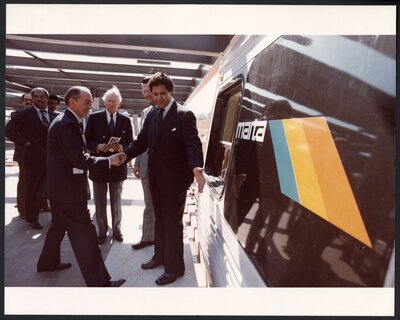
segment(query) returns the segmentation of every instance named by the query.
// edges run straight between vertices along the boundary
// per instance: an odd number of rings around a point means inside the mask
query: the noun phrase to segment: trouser
[[[149,184],[149,177],[147,176],[141,179],[144,196],[144,201],[145,207],[143,213],[143,219],[142,236],[141,241],[145,242],[149,242],[154,241],[154,229],[155,219],[154,208],[152,200],[151,195]]]
[[[51,225],[47,233],[44,245],[37,265],[39,269],[54,269],[57,264],[60,263],[60,246],[66,232],[67,232],[73,251],[83,276],[85,282],[88,287],[96,287],[103,286],[110,280],[110,276],[104,264],[97,238],[95,227],[90,217],[86,202],[80,203],[63,203],[51,201],[51,206],[52,220]]]
[[[18,211],[21,217],[25,219],[26,218],[25,209],[25,168],[22,162],[18,162],[19,170],[19,174],[17,186],[17,205]]]
[[[95,212],[98,229],[98,233],[99,237],[106,237],[108,228],[107,213],[107,190],[109,186],[112,223],[113,236],[118,236],[122,235],[121,232],[122,205],[122,201],[121,197],[123,185],[123,181],[109,182],[97,182],[93,181],[93,187],[94,199],[96,214]]]
[[[25,200],[24,205],[26,216],[26,222],[33,222],[38,221],[39,212],[40,208],[40,193],[43,180],[44,176],[44,170],[42,174],[38,173],[36,168],[26,168],[25,175]]]
[[[170,193],[160,193],[160,192],[165,192],[165,190],[158,190],[155,186],[152,191],[152,196],[155,212],[155,252],[152,259],[163,263],[164,265],[165,272],[170,273],[183,273],[185,269],[184,263],[183,228],[183,224],[182,220],[186,198],[186,189],[180,192]]]

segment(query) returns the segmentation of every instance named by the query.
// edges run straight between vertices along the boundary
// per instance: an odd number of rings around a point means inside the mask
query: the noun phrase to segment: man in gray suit
[[[141,179],[142,186],[144,195],[144,201],[145,207],[143,213],[142,236],[140,242],[132,245],[133,250],[138,250],[143,248],[154,244],[154,209],[151,197],[150,189],[149,185],[148,168],[148,155],[147,151],[135,158],[135,163],[133,169],[133,173],[136,177]],[[144,97],[150,105],[142,111],[141,116],[141,129],[142,127],[147,115],[151,111],[156,108],[153,104],[152,94],[149,88],[148,83],[151,77],[147,77],[142,80],[142,93]]]

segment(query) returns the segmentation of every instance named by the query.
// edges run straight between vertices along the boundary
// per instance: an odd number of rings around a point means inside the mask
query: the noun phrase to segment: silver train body
[[[394,217],[395,109],[395,36],[376,35],[356,36],[253,35],[249,36],[235,36],[228,47],[186,103],[198,117],[198,126],[204,149],[206,185],[203,193],[197,195],[197,231],[195,240],[198,244],[200,258],[207,272],[208,285],[218,287],[394,287]]]

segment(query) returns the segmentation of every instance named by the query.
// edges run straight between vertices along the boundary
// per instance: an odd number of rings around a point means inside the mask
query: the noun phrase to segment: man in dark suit
[[[47,234],[45,241],[37,266],[37,271],[41,272],[65,269],[71,267],[71,263],[60,263],[60,245],[67,231],[67,233],[76,258],[87,286],[91,287],[108,286],[121,286],[126,280],[111,281],[103,261],[97,239],[96,232],[87,207],[87,201],[89,197],[89,188],[87,176],[87,170],[91,169],[102,170],[109,170],[112,165],[120,165],[126,158],[123,153],[115,154],[109,157],[93,157],[86,153],[86,145],[83,130],[82,120],[87,116],[92,106],[93,100],[89,88],[76,86],[69,89],[65,95],[65,100],[67,108],[64,113],[58,116],[52,124],[49,131],[47,150],[46,194],[51,204],[52,222]]]
[[[152,93],[154,103],[158,106],[157,110],[151,111],[146,118],[143,127],[136,140],[125,151],[128,160],[134,158],[148,149],[149,156],[148,165],[151,192],[155,213],[155,252],[151,260],[141,265],[142,269],[152,269],[163,264],[165,272],[155,280],[159,286],[171,283],[184,274],[185,269],[183,254],[183,224],[182,220],[186,198],[186,193],[195,176],[201,193],[205,182],[203,175],[203,158],[201,144],[196,126],[196,119],[193,113],[184,107],[176,103],[172,96],[174,85],[168,75],[158,72],[149,80],[149,86]]]
[[[90,114],[85,131],[85,135],[88,149],[95,151],[90,154],[96,156],[108,156],[116,152],[120,152],[130,144],[133,140],[132,127],[130,119],[126,116],[119,113],[118,110],[122,102],[122,97],[117,87],[115,86],[104,93],[103,100],[107,109]],[[121,230],[121,224],[122,210],[121,197],[123,186],[123,182],[127,177],[127,164],[115,167],[107,171],[89,170],[89,177],[93,182],[94,201],[96,210],[96,219],[98,227],[98,239],[100,244],[104,244],[106,237],[108,228],[107,215],[107,188],[109,188],[112,223],[113,237],[116,241],[123,242],[123,237]],[[121,138],[119,142],[111,146],[107,144],[111,137]]]
[[[25,211],[25,202],[24,204],[25,198],[25,169],[23,165],[23,148],[14,143],[14,148],[13,161],[17,162],[19,167],[19,171],[18,175],[16,207],[18,208],[19,216],[22,220],[26,218]],[[32,97],[30,93],[24,93],[21,98],[23,108],[33,107],[32,101]],[[15,112],[11,112],[11,118],[15,117]]]
[[[17,111],[7,124],[6,129],[6,136],[23,150],[22,161],[25,171],[25,212],[26,220],[32,229],[43,229],[38,220],[41,200],[40,199],[46,168],[46,144],[48,128],[50,124],[57,115],[53,112],[49,112],[47,106],[49,94],[47,90],[43,88],[38,87],[31,90],[33,103],[33,107]]]

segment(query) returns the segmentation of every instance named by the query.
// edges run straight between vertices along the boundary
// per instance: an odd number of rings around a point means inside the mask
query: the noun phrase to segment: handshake
[[[108,157],[108,158],[110,161],[111,165],[118,166],[119,166],[125,162],[127,157],[126,158],[126,154],[122,152],[120,152],[115,154],[114,154]]]

